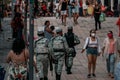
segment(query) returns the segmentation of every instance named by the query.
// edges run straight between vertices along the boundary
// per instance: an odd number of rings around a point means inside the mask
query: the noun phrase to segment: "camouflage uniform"
[[[76,55],[75,47],[73,46],[80,44],[80,40],[79,40],[78,36],[73,33],[67,33],[69,32],[65,33],[65,35],[64,35],[67,41],[69,48],[73,48],[73,51],[67,55],[65,57],[65,62],[67,74],[71,74],[71,69],[73,64],[73,60]],[[72,27],[68,27],[68,29],[72,29]],[[72,34],[72,35],[71,36],[71,34]]]
[[[36,45],[41,46],[41,44],[39,44],[40,41],[42,40],[43,41],[45,40],[46,42],[44,43],[46,46],[47,47],[47,50],[48,52],[45,53],[41,51],[38,51],[38,50],[34,49],[35,55],[36,55],[36,64],[37,64],[37,68],[39,72],[38,73],[40,78],[40,80],[49,80],[47,79],[47,75],[48,75],[48,66],[49,66],[49,51],[48,51],[48,39],[43,37],[43,36],[38,38],[37,40],[35,41],[35,48],[36,48]],[[38,43],[38,44],[37,44]]]
[[[60,78],[62,71],[63,66],[65,58],[65,53],[66,55],[68,51],[69,53],[70,48],[69,50],[68,45],[66,41],[65,37],[62,36],[58,34],[58,35],[52,38],[49,44],[50,52],[54,62],[55,66],[56,80],[60,80]],[[59,39],[64,42],[60,43],[64,45],[64,47],[63,45],[64,50],[58,50],[58,51],[54,49],[53,45],[54,47],[54,41]],[[59,45],[58,44],[58,46],[59,46]]]

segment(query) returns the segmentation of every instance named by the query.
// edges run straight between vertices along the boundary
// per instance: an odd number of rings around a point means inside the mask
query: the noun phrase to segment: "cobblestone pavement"
[[[78,22],[80,24],[75,25],[72,20],[72,19],[67,18],[67,25],[72,25],[74,29],[74,33],[78,35],[80,39],[81,43],[80,45],[76,46],[77,55],[74,60],[74,65],[72,69],[72,75],[67,75],[65,71],[65,67],[63,68],[62,79],[60,80],[114,80],[110,78],[109,78],[106,71],[105,62],[101,56],[99,57],[98,57],[96,69],[96,73],[97,77],[95,78],[87,79],[86,74],[87,76],[87,60],[86,55],[85,53],[81,54],[80,53],[81,50],[84,44],[85,39],[88,35],[89,37],[89,30],[94,29],[94,18],[89,17],[85,18],[83,17],[79,17]],[[8,52],[11,48],[12,42],[12,40],[8,40],[9,37],[10,39],[12,35],[12,31],[10,25],[10,18],[5,18],[2,22],[4,32],[0,32],[0,65],[4,66],[6,70],[8,66],[9,65],[5,63],[5,59]],[[118,36],[118,29],[116,25],[116,22],[117,18],[111,17],[107,17],[105,22],[102,23],[102,29],[97,31],[97,35],[100,39],[101,45],[102,46],[103,39],[107,36],[106,35],[107,31],[112,30],[115,36],[115,37],[119,39],[117,36]],[[53,24],[57,29],[57,27],[61,27],[63,30],[63,32],[66,32],[67,26],[63,26],[60,19],[56,19],[55,17],[44,17],[46,18],[40,17],[42,18],[35,19],[34,27],[34,34],[36,37],[36,33],[38,29],[38,27],[43,28],[43,27],[45,20],[50,20],[52,26]],[[51,76],[50,71],[48,76],[50,80],[55,80],[55,75]],[[7,80],[7,78],[5,78],[5,80]],[[29,26],[29,22],[28,25]],[[28,28],[29,31],[29,27]],[[7,75],[5,76],[7,77]],[[34,80],[36,80],[35,78]]]

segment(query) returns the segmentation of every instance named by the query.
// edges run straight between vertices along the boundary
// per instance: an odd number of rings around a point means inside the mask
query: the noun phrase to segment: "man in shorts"
[[[62,0],[61,2],[60,0],[59,6],[61,6],[61,20],[63,25],[66,26],[66,22],[67,12],[67,0]]]

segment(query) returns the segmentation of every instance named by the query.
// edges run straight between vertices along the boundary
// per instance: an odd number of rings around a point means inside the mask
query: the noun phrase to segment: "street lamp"
[[[27,42],[27,14],[28,8],[27,10],[28,6],[28,0],[25,0],[25,15],[24,13],[25,17],[24,21],[25,23],[24,32],[25,38],[25,42]]]
[[[34,49],[33,45],[34,39],[33,41],[34,31],[34,14],[33,16],[34,10],[34,0],[30,0],[30,10],[29,8],[30,12],[30,20],[29,33],[30,33],[29,38],[30,45],[29,46],[30,57],[29,62],[29,80],[33,80],[33,63]]]
[[[2,25],[1,21],[3,17],[3,2],[0,0],[0,31],[2,30],[1,27],[2,29]]]

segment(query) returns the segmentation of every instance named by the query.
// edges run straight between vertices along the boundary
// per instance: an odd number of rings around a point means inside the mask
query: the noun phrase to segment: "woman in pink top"
[[[111,31],[110,30],[107,34],[108,38],[105,38],[103,45],[103,52],[105,56],[106,59],[107,69],[109,76],[111,76],[111,78],[114,78],[114,69],[116,58],[117,51],[118,53],[120,49],[118,49],[119,47],[118,48],[119,44],[117,40],[117,38],[116,40],[113,36],[113,32]]]
[[[29,52],[27,48],[25,48],[25,44],[24,40],[20,39],[21,40],[16,39],[13,43],[12,48],[12,50],[10,50],[7,56],[7,63],[11,63],[11,65],[9,69],[9,76],[10,80],[14,80],[12,79],[17,80],[15,79],[19,80],[17,79],[23,80],[27,80],[27,62],[29,58]],[[34,62],[35,68],[36,72],[37,70],[35,63]]]

